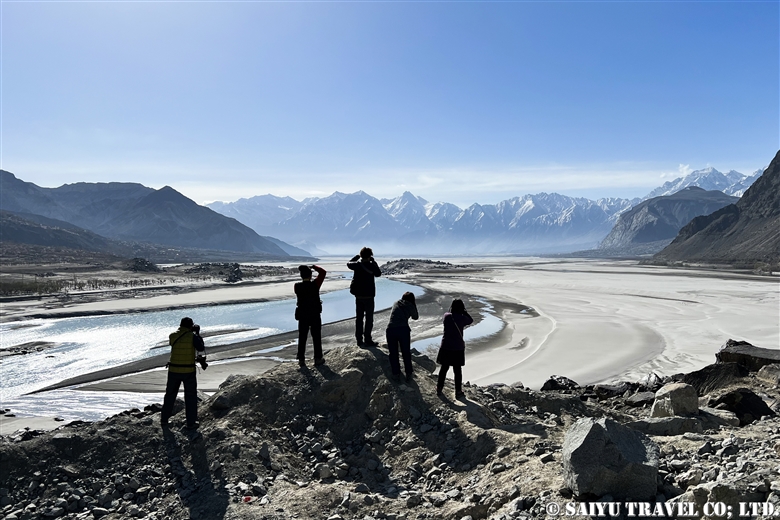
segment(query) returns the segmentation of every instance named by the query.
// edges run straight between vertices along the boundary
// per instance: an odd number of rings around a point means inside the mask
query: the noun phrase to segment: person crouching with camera
[[[167,384],[161,414],[161,427],[168,428],[168,421],[172,414],[176,397],[182,382],[184,386],[185,411],[187,428],[193,430],[198,428],[197,415],[197,391],[196,362],[200,363],[203,370],[207,367],[205,355],[205,344],[199,333],[200,328],[190,317],[183,317],[178,329],[169,335],[169,343],[171,347],[170,361],[166,366],[168,370]]]

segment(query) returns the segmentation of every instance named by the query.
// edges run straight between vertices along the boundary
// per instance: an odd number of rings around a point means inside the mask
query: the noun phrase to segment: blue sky
[[[230,200],[268,193],[301,198],[362,189],[378,197],[394,197],[407,190],[433,201],[494,203],[513,196],[543,191],[582,196],[640,196],[685,170],[707,167],[748,173],[767,165],[780,145],[780,2],[753,2],[14,2],[2,1],[2,168],[44,187],[73,182],[136,181],[155,188],[168,184],[197,201]]]

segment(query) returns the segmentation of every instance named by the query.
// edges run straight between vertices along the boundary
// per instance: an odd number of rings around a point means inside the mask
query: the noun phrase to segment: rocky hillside
[[[780,506],[780,460],[774,446],[780,441],[780,424],[768,405],[777,406],[779,368],[774,350],[767,359],[746,344],[729,345],[733,356],[695,373],[662,380],[652,374],[639,383],[627,382],[582,388],[564,377],[552,377],[543,391],[531,391],[519,385],[465,386],[466,399],[455,401],[451,385],[438,397],[430,372],[436,367],[429,358],[414,354],[415,379],[408,385],[390,379],[386,354],[379,349],[337,348],[327,352],[325,366],[301,369],[289,362],[259,377],[231,376],[212,397],[202,396],[199,432],[184,430],[182,412],[175,416],[170,430],[159,427],[159,405],[126,412],[97,423],[73,423],[48,433],[23,430],[0,440],[0,512],[6,520],[50,518],[241,519],[515,519],[546,518],[552,503],[579,508],[593,500],[648,500],[651,505],[715,502],[760,502]],[[586,512],[570,518],[590,518]]]
[[[715,190],[708,191],[695,186],[689,186],[671,195],[655,197],[644,201],[620,215],[616,224],[598,248],[605,252],[621,252],[626,253],[639,252],[645,254],[658,252],[676,237],[681,228],[697,216],[707,215],[729,204],[736,203],[739,199]]]
[[[737,203],[726,206],[712,214],[695,218],[683,228],[671,244],[654,257],[663,261],[682,261],[745,264],[763,263],[776,264],[780,261],[780,150],[763,174],[749,187]]]

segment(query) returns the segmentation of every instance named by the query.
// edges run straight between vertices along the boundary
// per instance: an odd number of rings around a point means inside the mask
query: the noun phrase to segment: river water
[[[206,338],[207,347],[259,338],[298,329],[294,317],[295,299],[268,302],[195,307],[164,311],[53,319],[37,319],[0,325],[0,349],[41,341],[55,343],[53,347],[35,353],[5,357],[0,364],[0,407],[9,408],[18,415],[56,415],[70,419],[97,420],[126,409],[161,401],[161,396],[156,394],[118,392],[100,393],[64,389],[32,395],[26,394],[72,377],[157,355],[168,350],[159,347],[167,344],[168,334],[176,329],[182,316],[188,316],[201,325],[203,334],[211,330],[237,331]],[[334,322],[354,316],[354,298],[346,289],[323,294],[323,322]],[[425,292],[422,288],[380,277],[377,281],[376,310],[387,309],[407,290],[419,297]],[[483,312],[483,322],[467,332],[467,338],[487,335],[500,330],[501,321],[488,312]],[[412,345],[423,351],[437,343],[438,337]]]

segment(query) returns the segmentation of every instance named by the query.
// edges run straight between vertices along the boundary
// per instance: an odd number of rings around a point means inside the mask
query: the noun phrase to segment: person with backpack
[[[354,272],[352,281],[350,285],[350,293],[354,295],[356,303],[355,335],[358,346],[374,347],[379,345],[373,341],[372,337],[374,306],[374,300],[376,293],[375,278],[381,276],[381,271],[374,259],[372,249],[368,247],[363,247],[358,255],[354,256],[347,264],[348,268]]]
[[[444,314],[443,321],[444,330],[438,355],[436,360],[441,366],[438,376],[437,395],[442,395],[447,373],[451,365],[453,369],[456,394],[456,399],[463,399],[465,395],[462,390],[462,371],[461,367],[465,365],[465,343],[463,335],[464,328],[473,323],[473,319],[467,312],[462,299],[454,299],[448,312]]]
[[[180,386],[184,384],[184,393],[186,424],[187,428],[191,430],[197,429],[199,425],[197,421],[197,392],[196,359],[205,361],[205,348],[203,340],[197,332],[200,328],[188,316],[181,319],[179,328],[168,336],[171,347],[170,361],[166,365],[168,372],[166,388],[161,415],[161,426],[167,429],[169,419],[172,415],[174,405]]]
[[[405,292],[400,300],[394,303],[391,312],[386,334],[391,370],[394,380],[400,380],[399,349],[403,359],[406,378],[406,382],[411,382],[413,370],[411,360],[410,336],[411,330],[408,323],[409,318],[417,321],[419,317],[414,294],[410,292]]]
[[[326,275],[326,270],[316,265],[309,266],[300,264],[299,269],[302,280],[294,285],[297,302],[295,313],[295,318],[298,322],[298,329],[299,333],[297,359],[300,367],[305,367],[305,352],[308,334],[310,329],[312,338],[314,351],[314,365],[321,365],[325,363],[322,349],[321,334],[321,323],[322,302],[318,294]],[[318,273],[316,279],[312,281],[312,269]]]

